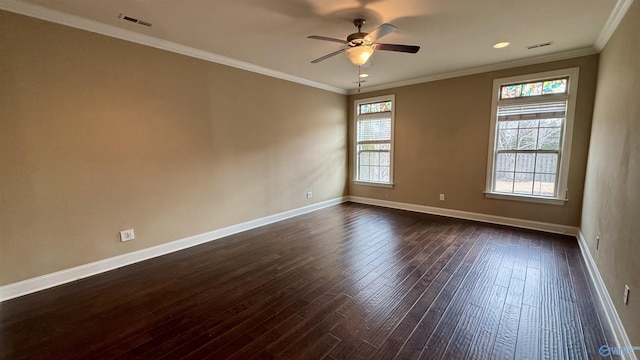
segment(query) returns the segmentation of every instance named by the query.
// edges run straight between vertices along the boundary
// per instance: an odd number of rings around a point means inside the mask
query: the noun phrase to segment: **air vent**
[[[141,20],[122,14],[120,14],[119,18],[123,20],[139,24],[144,26],[151,27],[152,27],[152,24],[148,22]]]
[[[550,46],[553,42],[551,41],[549,42],[547,42],[533,45],[525,47],[528,49],[534,49],[542,47]]]

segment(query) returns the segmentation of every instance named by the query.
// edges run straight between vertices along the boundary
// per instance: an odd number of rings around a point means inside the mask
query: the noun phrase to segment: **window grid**
[[[493,190],[499,192],[543,196],[556,196],[558,166],[560,158],[560,141],[553,150],[545,150],[541,149],[540,138],[540,129],[558,129],[561,134],[562,123],[562,118],[558,126],[540,126],[541,120],[520,121],[498,121],[498,139],[501,139],[504,131],[514,130],[515,129],[501,126],[506,123],[517,123],[516,140],[515,138],[516,149],[498,149],[495,151],[496,157],[494,161],[497,166],[494,177]],[[539,154],[551,154],[555,155],[555,165],[551,171],[538,170]],[[535,130],[533,149],[520,149],[523,132],[520,130]],[[501,163],[499,160],[502,155],[513,156],[512,160],[513,164],[511,171],[505,171],[500,168]],[[523,168],[519,162],[524,161],[525,157],[518,155],[528,154],[533,155],[533,164],[527,168],[532,169],[528,171],[526,166]],[[499,142],[496,147],[499,148],[502,144]],[[532,123],[536,123],[536,126],[531,126]]]
[[[497,152],[498,156],[504,154],[514,155],[514,166],[512,171],[506,171],[496,170],[496,174],[494,182],[494,190],[500,192],[535,195],[542,196],[555,196],[557,185],[557,169],[558,160],[555,161],[556,165],[553,172],[537,171],[539,158],[538,155],[543,154],[552,154],[557,155],[556,159],[559,159],[559,151],[536,151],[516,150],[514,151],[501,151]],[[518,154],[532,154],[534,161],[532,167],[534,171],[518,170]],[[500,184],[497,180],[508,174],[513,181],[509,181],[506,185],[504,179]],[[518,179],[526,179],[526,175],[530,175],[531,181],[518,181]],[[547,181],[552,178],[554,181]],[[498,175],[504,175],[501,177]]]

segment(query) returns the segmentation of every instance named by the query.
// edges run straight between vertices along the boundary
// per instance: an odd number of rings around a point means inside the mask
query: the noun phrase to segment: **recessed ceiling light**
[[[500,49],[498,48],[503,48],[508,46],[511,44],[508,42],[500,42],[495,44],[494,43],[493,48]]]
[[[358,75],[360,78],[364,78],[369,77],[369,74],[367,73],[362,73]]]

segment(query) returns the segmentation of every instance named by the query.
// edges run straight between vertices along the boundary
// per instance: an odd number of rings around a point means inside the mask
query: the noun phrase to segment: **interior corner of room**
[[[347,201],[566,234],[576,236],[586,263],[621,344],[640,346],[640,297],[631,295],[625,304],[622,295],[627,285],[633,294],[640,291],[640,111],[637,99],[640,88],[640,3],[633,1],[603,49],[579,56],[455,76],[360,93],[311,86],[0,10],[0,263],[0,301],[8,299]],[[580,68],[567,179],[568,200],[559,205],[485,197],[493,80],[570,68]],[[355,170],[355,101],[394,94],[393,185],[369,186],[352,181]],[[120,230],[135,229],[134,241],[121,241]]]

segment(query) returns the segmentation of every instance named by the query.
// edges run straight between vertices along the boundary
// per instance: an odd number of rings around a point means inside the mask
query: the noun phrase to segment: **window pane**
[[[534,153],[519,153],[516,155],[515,168],[516,172],[529,172],[533,173],[535,168],[536,154]]]
[[[380,181],[387,182],[391,181],[390,180],[390,167],[381,167],[380,174]]]
[[[371,152],[370,155],[370,165],[374,166],[378,166],[379,164],[379,153],[375,152]]]
[[[533,173],[520,173],[516,172],[514,179],[514,188],[513,192],[515,193],[528,194],[532,194],[533,190]]]
[[[550,196],[555,196],[555,191],[556,183],[555,185],[556,176],[551,174],[536,174],[535,177],[533,195]]]
[[[536,150],[537,141],[538,133],[537,135],[538,129],[520,129],[518,133],[518,143],[517,150]]]
[[[495,180],[494,185],[494,191],[501,192],[506,192],[510,193],[513,192],[514,174],[513,172],[496,172]]]
[[[543,87],[541,82],[537,82],[539,83],[530,83],[524,84],[522,85],[522,89],[521,96],[525,97],[526,96],[532,96],[541,95],[542,93],[542,89]]]
[[[498,135],[498,139],[497,150],[515,150],[517,147],[518,134],[518,130],[499,130]]]
[[[374,147],[377,150],[383,150],[390,151],[391,147],[391,145],[390,143],[386,143],[384,144],[375,144]]]
[[[366,114],[383,112],[387,112],[391,111],[392,107],[392,103],[391,101],[387,101],[385,102],[380,102],[367,104],[363,104],[359,105],[359,114]]]
[[[370,157],[368,152],[360,152],[359,155],[359,164],[362,165],[369,165],[369,161]]]
[[[391,140],[391,118],[380,118],[378,119],[372,119],[360,120],[358,121],[357,138],[357,142],[364,141],[368,141]]]
[[[540,127],[561,127],[562,125],[562,118],[558,118],[556,119],[546,119],[540,120]]]
[[[519,121],[517,122],[520,129],[531,128],[538,128],[539,126],[540,121],[538,120],[525,120],[523,121]]]
[[[518,127],[518,121],[500,121],[499,124],[499,129],[517,129]]]
[[[520,85],[510,85],[508,86],[503,86],[501,92],[501,98],[512,98],[519,97],[521,94],[522,86]]]
[[[369,173],[369,166],[364,165],[360,165],[362,166],[359,166],[359,180],[368,181],[370,180]]]
[[[369,175],[370,179],[369,180],[375,181],[379,181],[380,177],[379,171],[379,167],[377,166],[371,166]]]
[[[500,153],[497,155],[496,162],[496,169],[497,171],[501,171],[514,172],[515,170],[515,154],[513,153]]]
[[[538,174],[542,173],[545,174],[556,174],[557,170],[558,154],[538,154],[536,162],[535,171]]]
[[[359,146],[358,167],[359,171],[358,176],[358,180],[364,181],[383,182],[390,182],[390,163],[391,155],[389,151],[372,150],[364,149],[359,149],[362,147],[369,147],[373,145],[367,144]],[[388,144],[375,144],[378,145],[390,145]]]
[[[386,153],[386,152],[384,153],[380,153],[380,165],[383,166],[390,166],[390,153]]]
[[[549,94],[566,93],[567,79],[562,79],[558,80],[553,80],[545,81],[543,85],[543,88],[542,93],[545,94]]]
[[[540,128],[538,136],[538,149],[545,150],[559,150],[560,148],[561,128]]]

